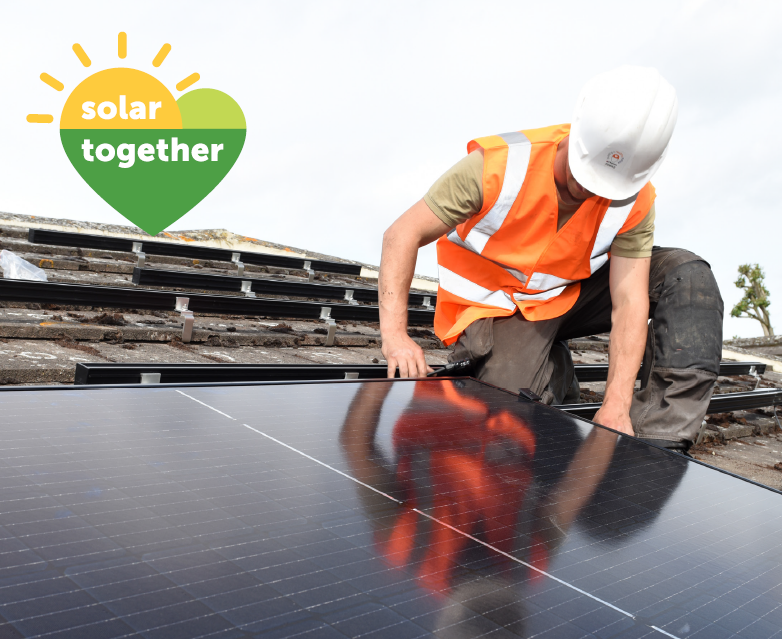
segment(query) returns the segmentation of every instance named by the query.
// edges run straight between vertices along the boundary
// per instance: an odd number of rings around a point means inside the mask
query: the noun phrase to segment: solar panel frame
[[[207,364],[139,362],[133,363],[81,362],[76,364],[75,383],[80,384],[110,384],[139,382],[139,372],[160,372],[165,383],[186,382],[262,381],[276,379],[310,380],[315,379],[339,379],[349,372],[358,372],[361,379],[386,378],[387,364],[241,364],[233,363]],[[584,365],[576,364],[574,368],[579,382],[607,381],[608,365]],[[733,375],[748,374],[752,367],[757,365],[757,373],[765,372],[764,366],[754,362],[720,362],[720,375]],[[232,378],[235,371],[243,370],[244,379]],[[444,365],[432,364],[435,371],[442,369]]]

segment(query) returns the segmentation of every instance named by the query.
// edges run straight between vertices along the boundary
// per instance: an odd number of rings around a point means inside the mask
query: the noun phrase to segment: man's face
[[[566,163],[567,187],[570,194],[577,200],[584,200],[595,195],[586,189],[576,180],[571,171],[568,160]]]
[[[558,146],[556,159],[554,165],[554,175],[556,184],[560,199],[566,204],[571,205],[575,205],[595,195],[580,185],[574,177],[569,167],[568,146],[569,136],[562,140]]]

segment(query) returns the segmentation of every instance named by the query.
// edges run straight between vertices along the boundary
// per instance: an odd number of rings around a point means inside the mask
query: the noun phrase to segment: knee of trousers
[[[718,374],[722,351],[722,327],[724,307],[716,280],[708,264],[699,260],[679,265],[666,274],[662,283],[652,294],[653,309],[652,322],[654,349],[654,367],[679,369],[694,368]]]
[[[634,394],[630,411],[631,420],[637,437],[665,441],[694,443],[700,430],[703,419],[707,412],[717,375],[711,372],[694,368],[676,369],[655,368],[646,386]]]

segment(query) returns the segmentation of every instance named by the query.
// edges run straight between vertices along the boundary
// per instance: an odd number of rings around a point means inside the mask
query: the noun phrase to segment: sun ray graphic
[[[63,83],[54,78],[50,75],[46,73],[42,73],[40,78],[44,83],[58,91],[63,91],[64,87]]]
[[[183,91],[192,85],[200,79],[200,75],[198,73],[194,73],[184,79],[175,85],[178,91]]]
[[[170,89],[148,72],[125,66],[118,66],[93,72],[76,85],[67,97],[59,118],[59,137],[66,155],[77,172],[106,203],[149,234],[155,235],[183,216],[213,190],[231,169],[241,153],[246,136],[246,122],[240,106],[226,93],[210,88],[192,88],[201,78],[199,73],[191,73]],[[121,61],[128,57],[128,35],[125,31],[117,33],[117,56]],[[166,42],[151,61],[152,67],[160,67],[173,48]],[[52,114],[30,113],[26,118],[28,123],[51,124],[55,119]],[[92,66],[92,60],[77,42],[72,49],[83,68]],[[64,84],[48,73],[41,73],[40,80],[56,91],[64,91]]]
[[[171,45],[166,42],[161,48],[155,57],[152,63],[154,67],[160,67],[163,62],[171,50]]]
[[[84,67],[91,67],[91,61],[80,44],[75,43],[72,48],[74,52]]]

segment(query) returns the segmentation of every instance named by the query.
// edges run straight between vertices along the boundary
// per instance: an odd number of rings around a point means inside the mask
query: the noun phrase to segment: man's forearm
[[[406,334],[407,324],[407,314],[409,290],[413,278],[418,248],[409,238],[400,235],[397,229],[392,227],[384,234],[378,287],[379,307],[381,331],[384,335],[391,335]]]
[[[648,293],[650,258],[624,258],[616,256],[611,258],[609,280],[612,303],[612,324],[609,351],[609,369],[603,405],[595,416],[595,421],[623,433],[634,434],[629,414],[635,382],[642,359],[647,336],[649,304]]]
[[[609,348],[609,368],[604,403],[616,404],[629,411],[636,378],[644,352],[648,327],[648,298],[645,293],[632,303],[628,302],[615,307],[612,312],[612,325]]]

